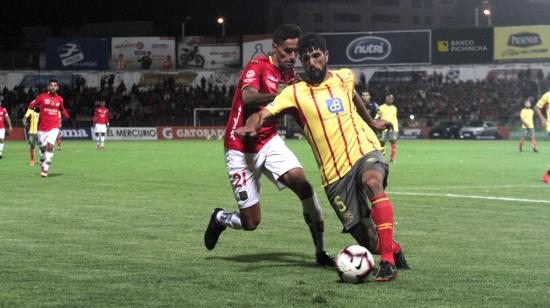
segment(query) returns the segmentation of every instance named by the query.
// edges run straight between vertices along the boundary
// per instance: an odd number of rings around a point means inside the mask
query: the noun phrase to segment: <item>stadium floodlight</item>
[[[221,16],[217,18],[217,22],[220,26],[221,24],[222,33],[222,37],[225,37],[225,18],[222,16]]]
[[[490,16],[491,14],[491,10],[489,8],[485,8],[483,11],[483,14],[486,16]]]

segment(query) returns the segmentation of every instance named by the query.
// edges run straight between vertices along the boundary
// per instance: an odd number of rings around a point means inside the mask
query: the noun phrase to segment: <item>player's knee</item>
[[[284,183],[291,188],[301,199],[310,198],[313,194],[313,189],[311,185],[306,178],[305,174],[302,168],[295,168],[288,171],[283,177]]]
[[[383,191],[383,180],[378,177],[378,176],[373,175],[370,175],[363,177],[362,181],[364,186],[368,188],[375,196],[382,193]]]

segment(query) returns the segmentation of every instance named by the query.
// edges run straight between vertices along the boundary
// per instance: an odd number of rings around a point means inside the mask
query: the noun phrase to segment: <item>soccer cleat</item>
[[[401,269],[406,270],[410,269],[410,268],[403,253],[403,249],[401,247],[400,251],[394,254],[395,265],[397,269]]]
[[[3,159],[2,155],[0,155],[0,159]]]
[[[47,177],[48,175],[48,171],[43,168],[42,168],[41,172],[41,176],[43,177]]]
[[[550,171],[546,171],[541,180],[546,183],[549,183],[550,185]]]
[[[58,147],[57,150],[60,151],[63,149],[60,147]]]
[[[539,152],[535,147],[533,150],[534,153],[538,153]]]
[[[376,276],[375,281],[380,282],[385,282],[390,281],[398,277],[397,269],[396,266],[391,264],[387,261],[382,261],[380,264],[380,268]]]
[[[99,150],[100,149],[98,144],[97,146],[96,144],[96,150]]]
[[[204,235],[204,244],[208,250],[213,250],[216,245],[220,235],[227,227],[219,224],[216,219],[217,213],[223,210],[222,208],[216,208],[213,212],[210,219],[209,223]]]
[[[316,264],[319,266],[334,267],[337,265],[336,264],[333,257],[329,255],[326,251],[323,251],[316,253]]]
[[[32,159],[29,164],[31,166],[35,166],[35,161],[36,160]]]
[[[397,162],[394,160],[390,160],[389,162],[390,164],[394,164]]]

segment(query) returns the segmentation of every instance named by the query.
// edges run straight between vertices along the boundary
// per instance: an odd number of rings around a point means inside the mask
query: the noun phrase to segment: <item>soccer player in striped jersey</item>
[[[9,124],[8,125],[8,129],[7,132],[8,136],[12,131],[12,127],[8,112],[6,108],[1,107],[1,101],[0,103],[0,159],[4,158],[3,157],[2,154],[4,146],[5,134],[6,136],[5,123]]]
[[[38,124],[39,114],[34,110],[28,109],[22,120],[25,128],[26,137],[30,147],[29,151],[30,155],[30,166],[35,166],[35,147],[38,142],[37,134],[38,130]]]
[[[524,108],[520,111],[520,117],[522,124],[522,134],[520,138],[519,145],[519,151],[522,152],[523,150],[523,145],[525,141],[525,137],[529,134],[531,139],[531,147],[534,153],[538,152],[537,148],[535,132],[533,118],[534,112],[531,108],[531,100],[526,100],[524,104]]]
[[[386,96],[385,103],[380,106],[379,109],[378,114],[381,119],[391,122],[393,126],[393,130],[385,130],[383,131],[380,139],[382,148],[384,148],[387,141],[389,141],[391,145],[390,163],[395,163],[396,148],[396,141],[397,143],[399,129],[397,115],[397,109],[394,105],[394,97],[392,93]]]
[[[550,91],[548,91],[540,98],[536,105],[535,110],[540,120],[542,127],[546,127],[546,129],[550,136]],[[542,181],[550,184],[550,164],[547,170],[542,177]],[[542,110],[546,110],[546,119],[544,116]]]
[[[258,113],[258,117],[250,118],[246,125],[236,131],[239,136],[254,136],[263,124],[285,111],[296,110],[319,167],[322,181],[327,196],[334,210],[344,226],[344,230],[349,233],[363,246],[381,255],[380,267],[375,280],[381,282],[392,280],[397,277],[397,268],[409,268],[400,245],[393,240],[394,224],[392,204],[384,191],[387,179],[388,165],[384,163],[381,147],[372,128],[379,130],[391,128],[392,124],[384,120],[373,120],[368,113],[361,98],[355,90],[355,75],[350,69],[343,69],[332,71],[327,70],[328,52],[324,38],[317,34],[308,34],[300,39],[298,51],[305,70],[307,79],[284,89],[272,103]],[[371,203],[370,211],[367,205],[367,200]]]

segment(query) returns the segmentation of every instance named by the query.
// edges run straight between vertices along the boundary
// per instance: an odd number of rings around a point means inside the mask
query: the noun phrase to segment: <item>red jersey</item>
[[[290,70],[283,72],[273,65],[271,57],[261,56],[249,61],[243,70],[239,79],[237,90],[234,95],[228,123],[225,131],[224,148],[227,150],[235,150],[246,153],[257,153],[271,138],[277,134],[277,122],[267,123],[260,128],[257,137],[242,139],[234,134],[234,130],[244,125],[248,117],[261,109],[265,108],[266,103],[255,108],[249,107],[245,108],[244,102],[242,96],[242,91],[247,85],[258,89],[260,93],[277,93],[279,84],[281,83],[285,84],[290,80],[295,77],[294,71]]]
[[[100,106],[95,109],[94,120],[93,120],[95,124],[105,124],[105,125],[109,123],[109,109],[105,107]]]
[[[63,104],[63,100],[61,96],[57,95],[52,95],[48,92],[38,95],[34,101],[29,104],[28,109],[33,109],[37,107],[40,109],[39,117],[38,130],[41,131],[49,131],[53,129],[59,128],[59,112],[60,110],[64,118],[68,118],[70,117],[68,113]]]
[[[0,107],[0,129],[4,129],[5,127],[5,118],[8,114],[7,109]]]

